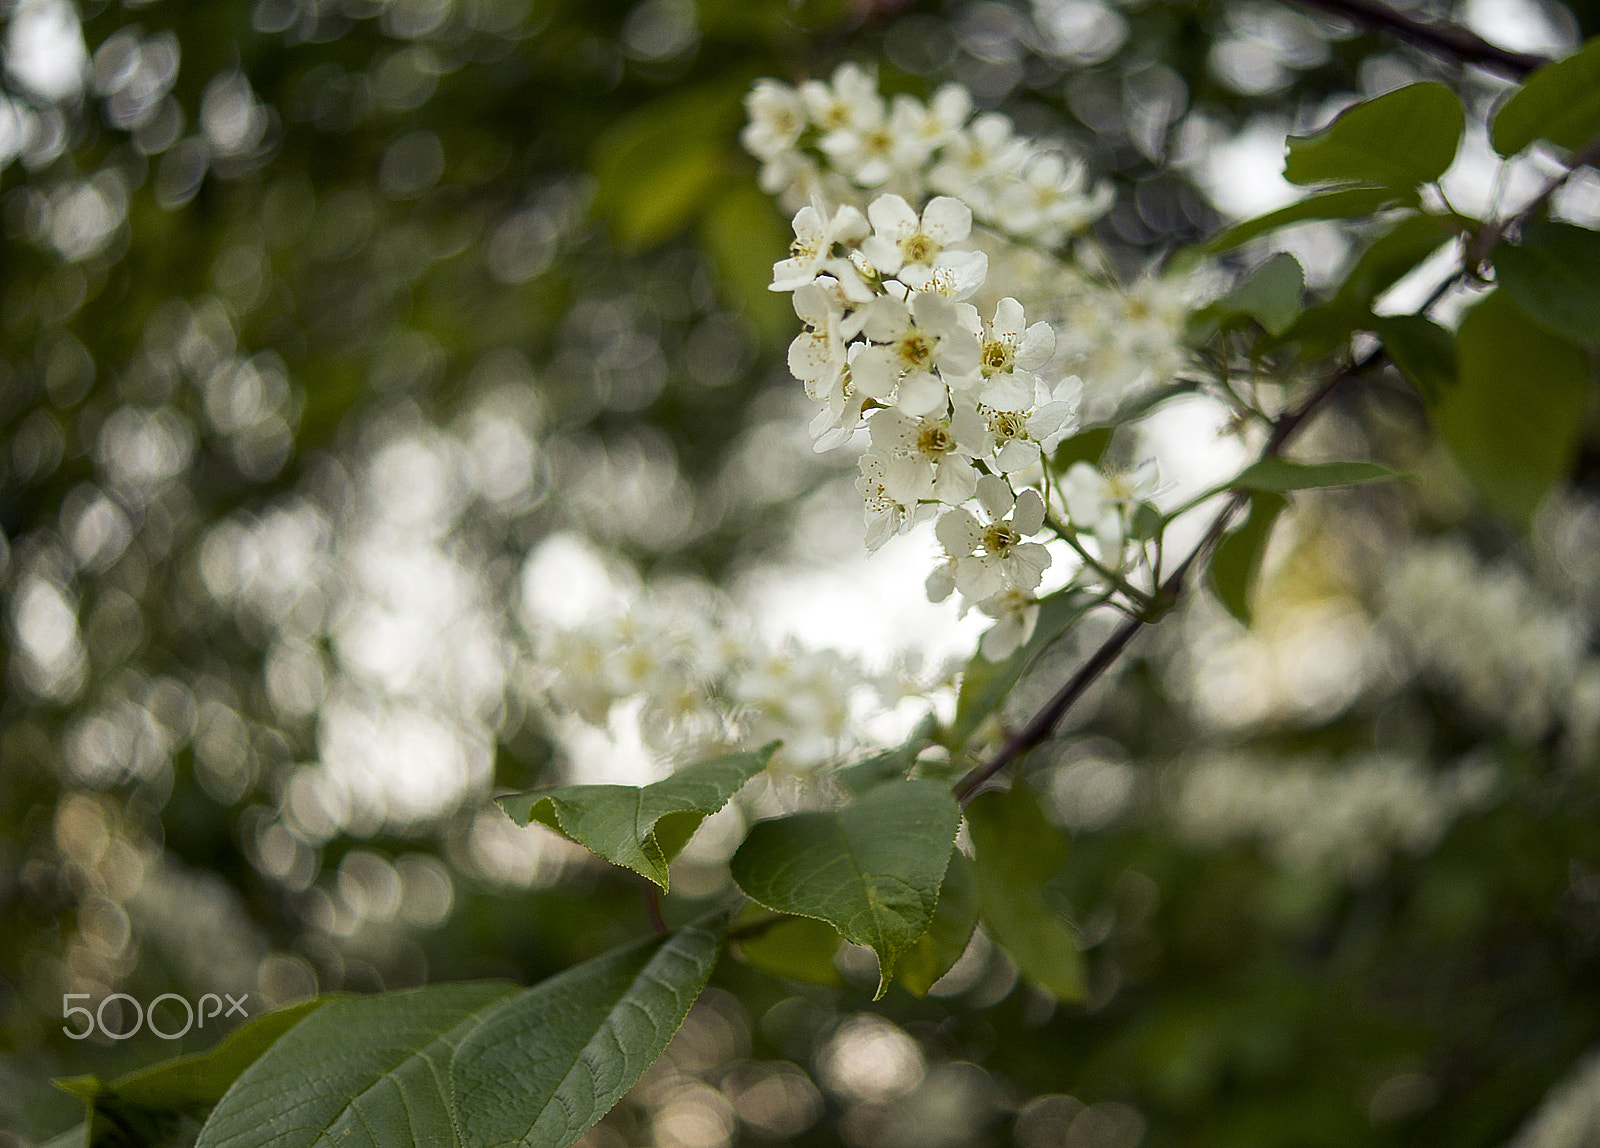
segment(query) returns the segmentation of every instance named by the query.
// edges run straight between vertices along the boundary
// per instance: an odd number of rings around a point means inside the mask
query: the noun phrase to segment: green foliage
[[[716,196],[704,213],[699,230],[700,243],[716,263],[723,286],[769,342],[783,341],[794,316],[789,299],[768,289],[774,252],[785,251],[792,234],[775,210],[770,198],[743,181],[733,183]]]
[[[1282,494],[1266,490],[1252,493],[1248,502],[1248,516],[1244,524],[1223,538],[1216,548],[1207,569],[1208,582],[1219,600],[1237,620],[1249,627],[1252,620],[1252,597],[1257,584],[1272,528],[1287,502]]]
[[[847,940],[872,947],[879,957],[880,977],[875,999],[886,991],[898,958],[929,928],[961,815],[949,788],[935,780],[914,780],[881,784],[839,811],[807,812],[762,822],[754,826],[729,863],[733,877],[748,897],[772,910],[827,921]]]
[[[837,769],[835,779],[853,793],[860,794],[885,782],[905,778],[913,768],[921,751],[935,744],[933,737],[939,727],[935,715],[929,714],[900,746],[872,755],[862,761]]]
[[[1453,162],[1464,127],[1464,112],[1459,99],[1449,89],[1438,83],[1415,83],[1349,108],[1324,130],[1309,137],[1290,137],[1285,176],[1292,182],[1303,184],[1343,181],[1377,184],[1401,192],[1412,192],[1419,185],[1437,180]]]
[[[963,672],[958,693],[956,713],[948,734],[947,745],[954,749],[963,748],[983,723],[1001,704],[1037,657],[1082,614],[1088,602],[1080,591],[1066,590],[1048,596],[1040,602],[1040,613],[1033,633],[1027,642],[1004,661],[996,663],[975,652]]]
[[[1226,326],[1241,319],[1254,320],[1272,335],[1282,335],[1301,313],[1305,282],[1303,269],[1291,254],[1280,252],[1272,256],[1253,271],[1225,297],[1197,313],[1196,321],[1211,320]]]
[[[309,1014],[335,998],[323,997],[263,1014],[247,1022],[209,1051],[177,1057],[104,1083],[91,1076],[55,1082],[61,1087],[87,1102],[86,1143],[91,1146],[118,1142],[131,1129],[142,1129],[142,1139],[154,1143],[180,1131],[185,1120],[203,1120],[238,1077],[276,1041]]]
[[[842,940],[839,932],[824,920],[791,916],[764,923],[749,936],[738,936],[733,943],[735,950],[745,962],[758,969],[793,980],[828,987],[841,988],[846,983],[833,962]]]
[[[1600,233],[1567,224],[1544,221],[1527,224],[1516,243],[1501,241],[1491,252],[1497,283],[1533,321],[1558,335],[1593,346],[1600,346],[1600,285],[1594,270],[1600,263]]]
[[[1536,71],[1503,105],[1493,120],[1491,137],[1494,148],[1501,156],[1513,156],[1541,138],[1575,152],[1600,133],[1600,37],[1588,41],[1580,51]]]
[[[663,98],[620,120],[596,142],[591,163],[597,182],[596,208],[608,218],[619,245],[638,251],[655,246],[679,232],[704,209],[709,194],[735,160],[729,144],[740,115],[739,100],[748,82],[742,74],[736,82],[717,81]]]
[[[529,989],[498,983],[461,983],[329,1003],[283,1037],[244,1073],[219,1103],[200,1135],[199,1148],[311,1145],[324,1142],[391,1146],[523,1144],[535,1148],[562,1148],[573,1143],[619,1099],[664,1048],[704,986],[722,945],[721,920],[684,927],[670,937],[655,939],[589,961]]]
[[[1286,493],[1297,490],[1356,485],[1388,480],[1399,477],[1398,472],[1379,464],[1368,462],[1340,462],[1308,463],[1277,457],[1263,458],[1244,469],[1228,486],[1232,488],[1261,492]]]
[[[1303,358],[1321,358],[1345,344],[1354,331],[1375,329],[1379,319],[1371,311],[1375,300],[1452,238],[1442,219],[1431,215],[1407,213],[1388,225],[1364,250],[1327,301],[1307,309],[1285,334],[1285,341],[1301,343]]]
[[[1046,819],[1032,791],[1020,781],[1007,790],[985,792],[968,804],[965,815],[973,844],[977,898],[982,921],[991,938],[1013,959],[1022,975],[1063,1002],[1082,1000],[1086,987],[1086,970],[1074,931],[1053,906],[1045,888],[1067,862],[1068,842]]]
[[[1084,461],[1095,465],[1099,462],[1111,440],[1114,427],[1106,426],[1085,429],[1060,443],[1051,457],[1051,463],[1054,469],[1063,473],[1075,462]]]
[[[732,754],[687,766],[661,781],[642,787],[614,785],[574,785],[543,792],[514,795],[496,799],[511,819],[524,827],[536,821],[565,835],[609,861],[633,870],[666,890],[669,886],[669,863],[705,816],[719,811],[741,787],[764,768],[777,747],[776,742],[757,751]]]
[[[958,849],[953,849],[945,872],[933,918],[924,934],[899,955],[894,968],[894,979],[915,996],[926,996],[931,987],[950,970],[966,949],[976,928],[979,912],[976,879],[972,862]]]
[[[1415,386],[1426,404],[1435,404],[1454,385],[1458,368],[1454,333],[1427,318],[1417,315],[1375,317],[1372,325],[1390,359]]]
[[[1416,207],[1416,193],[1390,187],[1352,187],[1317,193],[1278,209],[1240,222],[1226,230],[1206,245],[1206,250],[1213,253],[1223,252],[1276,229],[1311,220],[1356,219],[1373,215],[1395,206]]]
[[[1458,333],[1459,363],[1457,381],[1437,406],[1438,433],[1464,472],[1492,507],[1525,525],[1550,487],[1569,473],[1580,440],[1589,390],[1589,367],[1581,347],[1535,323],[1506,290],[1494,292],[1465,316]]]

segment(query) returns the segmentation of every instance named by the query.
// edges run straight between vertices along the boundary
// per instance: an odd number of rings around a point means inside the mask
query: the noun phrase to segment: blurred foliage
[[[794,318],[766,285],[790,234],[734,139],[752,78],[823,76],[842,58],[876,61],[885,89],[925,92],[954,77],[1029,132],[1078,145],[1118,193],[1095,233],[1124,272],[1219,230],[1206,187],[1206,153],[1258,124],[1309,132],[1351,95],[1413,79],[1443,84],[1480,116],[1504,83],[1286,5],[1245,1],[891,3],[769,0],[275,0],[121,4],[33,5],[82,24],[84,79],[55,92],[9,57],[0,112],[0,586],[6,678],[0,733],[0,1143],[42,1142],[82,1112],[51,1076],[119,1077],[162,1056],[211,1047],[216,1033],[74,1041],[61,1027],[60,994],[251,992],[258,1004],[488,976],[530,983],[642,936],[649,926],[639,882],[548,842],[518,849],[489,795],[568,778],[561,739],[512,686],[528,637],[515,626],[525,559],[548,537],[582,534],[642,575],[723,578],[795,549],[795,520],[839,475],[803,443],[782,355]],[[1600,1038],[1600,859],[1593,747],[1573,752],[1555,723],[1520,726],[1424,676],[1392,681],[1306,720],[1208,721],[1183,683],[1183,642],[1152,643],[1033,768],[1054,831],[1031,896],[1073,908],[1084,968],[1023,967],[1027,978],[1085,977],[1084,1003],[1057,1005],[980,936],[939,992],[872,999],[871,965],[775,928],[720,964],[677,1043],[596,1134],[594,1144],[1000,1145],[1493,1144],[1507,1139]],[[1175,833],[1161,803],[1196,751],[1341,761],[1397,746],[1437,770],[1479,752],[1499,763],[1498,798],[1370,869],[1288,865],[1255,838],[1196,843]],[[1531,516],[1525,471],[1595,489],[1591,353],[1574,345],[1572,301],[1540,290],[1572,252],[1558,240],[1519,248],[1530,261],[1462,333],[1497,350],[1495,379],[1467,378],[1441,408],[1457,444],[1518,422],[1499,372],[1563,396],[1563,425],[1526,427],[1516,467],[1488,447],[1459,461],[1507,482],[1500,504]],[[1468,516],[1449,477],[1420,493],[1318,502],[1284,557],[1267,553],[1268,494],[1216,572],[1234,614],[1343,589],[1390,539],[1445,532],[1560,584],[1496,519]],[[444,738],[460,774],[441,790],[316,818],[301,779],[328,752],[334,707],[368,716],[374,791],[413,745]],[[1448,237],[1434,217],[1409,215],[1373,235],[1334,297],[1267,325],[1313,348]],[[435,680],[412,670],[416,646],[341,638],[370,602],[405,595],[417,553],[472,610],[406,599],[464,659]],[[1392,379],[1343,409],[1339,432],[1400,465],[1427,467],[1421,406]],[[1060,680],[1065,654],[1042,641],[994,672],[1025,685],[1003,711],[1013,721]],[[1600,31],[1600,6],[1538,6],[1566,43]],[[1444,353],[1413,328],[1395,356],[1416,377]],[[970,734],[1001,699],[971,677],[961,699]],[[1093,430],[1062,446],[1062,465],[1118,448]],[[670,924],[694,918],[713,881],[665,903]],[[1004,898],[1006,873],[985,875],[981,839],[976,897]],[[1321,207],[1331,219],[1391,202],[1363,195]],[[1078,608],[1064,599],[1043,628],[1058,634]],[[1487,328],[1515,310],[1514,339]]]

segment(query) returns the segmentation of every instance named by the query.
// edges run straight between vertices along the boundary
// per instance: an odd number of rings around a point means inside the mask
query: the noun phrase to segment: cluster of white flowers
[[[1090,186],[1083,162],[1063,149],[1046,147],[1016,133],[1009,117],[992,112],[975,115],[971,93],[957,83],[941,86],[928,104],[904,93],[886,102],[870,72],[847,62],[836,70],[830,82],[808,80],[796,88],[768,78],[758,81],[745,100],[750,120],[741,137],[744,147],[763,162],[760,185],[792,211],[815,198],[845,205],[856,201],[861,189],[892,193],[914,202],[936,193],[960,198],[979,219],[1011,235],[1047,246],[1055,246],[1099,217],[1112,203],[1109,185]]]
[[[539,663],[552,669],[542,691],[556,710],[575,713],[593,727],[606,730],[623,711],[634,710],[641,742],[655,756],[683,763],[737,748],[781,740],[778,768],[805,769],[833,761],[878,742],[863,724],[871,715],[894,709],[904,698],[925,696],[941,684],[905,663],[877,675],[838,651],[809,649],[790,639],[776,646],[758,637],[748,625],[714,610],[685,611],[680,603],[645,595],[624,611],[540,634]]]
[[[1490,763],[1470,758],[1438,772],[1413,758],[1388,753],[1355,758],[1334,765],[1308,760],[1269,761],[1221,753],[1198,759],[1183,770],[1172,805],[1172,816],[1186,838],[1215,848],[1237,841],[1259,841],[1273,859],[1284,866],[1359,880],[1376,875],[1395,848],[1420,855],[1434,847],[1457,819],[1492,802],[1498,772]]]
[[[794,215],[791,255],[775,264],[772,290],[791,292],[804,329],[789,348],[789,368],[820,408],[810,427],[817,451],[843,445],[866,426],[871,443],[858,462],[869,550],[931,519],[945,556],[926,584],[936,603],[959,591],[963,602],[998,620],[983,641],[985,656],[1001,659],[1028,639],[1037,616],[1037,595],[1053,557],[1044,540],[1053,488],[1040,459],[1078,428],[1084,383],[1058,369],[1058,334],[1050,321],[1028,321],[1021,303],[989,281],[990,253],[980,247],[974,219],[994,228],[1004,267],[1018,267],[1017,239],[1078,286],[1051,299],[1053,308],[1089,291],[1086,277],[1041,251],[1092,222],[1109,204],[1108,188],[1087,189],[1082,165],[1014,134],[1010,122],[996,113],[972,117],[972,97],[956,84],[942,87],[928,105],[906,95],[886,104],[869,73],[847,63],[826,83],[811,80],[797,88],[760,80],[748,97],[744,145],[764,161],[763,186],[781,197],[801,188],[810,198]],[[1106,306],[1079,308],[1099,325],[1073,334],[1070,358],[1104,372],[1109,407],[1134,384],[1171,376],[1189,296],[1175,281],[1149,277],[1132,294],[1100,286]],[[1059,494],[1073,532],[1085,535],[1104,566],[1123,566],[1131,514],[1157,487],[1153,463],[1116,477],[1080,463],[1066,477]],[[1024,288],[1050,277],[1039,267],[1021,280]]]
[[[1384,631],[1421,675],[1460,698],[1468,708],[1530,740],[1542,738],[1558,725],[1564,727],[1569,753],[1581,757],[1600,732],[1600,664],[1587,647],[1592,624],[1579,610],[1560,604],[1538,589],[1520,569],[1507,563],[1488,566],[1459,541],[1422,542],[1407,548],[1394,562],[1380,585]]]
[[[985,281],[985,254],[963,249],[973,218],[964,202],[936,196],[919,213],[897,194],[875,198],[864,217],[855,207],[804,206],[795,216],[792,255],[774,266],[774,290],[792,291],[805,328],[789,349],[790,368],[822,408],[810,426],[818,450],[845,443],[866,422],[872,442],[859,464],[869,549],[941,513],[937,533],[948,558],[928,584],[935,602],[959,588],[965,599],[995,616],[1019,619],[1001,631],[1025,637],[1027,597],[1038,588],[1051,557],[1043,544],[1027,540],[1045,527],[1046,505],[1039,490],[1014,487],[1075,426],[1079,381],[1073,377],[1049,387],[1036,373],[1054,354],[1055,334],[1047,323],[1028,325],[1018,301],[1004,298],[987,320],[966,299]],[[961,504],[976,501],[981,519]]]

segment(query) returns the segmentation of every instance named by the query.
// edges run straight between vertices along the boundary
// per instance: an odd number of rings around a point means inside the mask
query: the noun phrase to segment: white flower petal
[[[918,371],[907,374],[901,381],[896,405],[908,414],[920,416],[942,414],[946,405],[948,392],[943,382],[931,373]]]
[[[966,598],[973,601],[983,600],[1002,592],[1006,587],[1006,578],[1000,567],[999,561],[988,555],[972,555],[958,559],[956,566],[956,584]]]
[[[1011,373],[996,375],[990,378],[980,393],[980,402],[995,411],[1008,412],[1021,412],[1032,406],[1034,396],[1031,376],[1021,376]]]
[[[1003,520],[1011,510],[1015,502],[1015,498],[1008,484],[1001,478],[991,475],[986,475],[978,480],[976,495],[980,503],[993,521]]]
[[[970,554],[979,546],[983,533],[976,518],[967,509],[958,507],[947,512],[939,518],[935,530],[936,536],[947,554],[954,558],[962,558]]]
[[[936,603],[946,601],[955,588],[955,562],[947,561],[937,566],[929,575],[925,583],[925,588],[929,601]]]
[[[1024,469],[1039,461],[1041,450],[1039,444],[1025,439],[1013,439],[1005,444],[997,453],[996,464],[1001,472],[1008,475]]]
[[[1039,586],[1045,570],[1051,565],[1051,554],[1041,543],[1020,543],[1011,547],[1002,563],[1007,582],[1020,589],[1031,591]]]
[[[939,460],[935,468],[933,494],[938,501],[952,505],[964,503],[974,495],[979,472],[967,459],[947,455]]]
[[[923,232],[942,246],[964,241],[970,236],[972,217],[971,209],[961,200],[946,196],[933,198],[926,206],[922,218]]]
[[[1056,334],[1048,323],[1038,322],[1028,327],[1019,342],[1016,354],[1016,365],[1024,369],[1034,371],[1044,366],[1054,354],[1056,345]]]
[[[919,225],[918,217],[904,198],[894,194],[885,194],[876,198],[868,207],[868,218],[875,232],[882,238],[895,243],[916,233]]]
[[[892,398],[899,376],[899,367],[894,355],[887,347],[867,347],[851,361],[851,380],[858,392],[880,402],[887,402]]]
[[[1015,298],[1007,297],[998,302],[991,328],[994,338],[1014,343],[1022,336],[1025,319],[1022,306]]]
[[[1012,527],[1024,536],[1030,536],[1037,533],[1042,527],[1045,519],[1045,507],[1040,492],[1029,487],[1017,496],[1012,519]]]

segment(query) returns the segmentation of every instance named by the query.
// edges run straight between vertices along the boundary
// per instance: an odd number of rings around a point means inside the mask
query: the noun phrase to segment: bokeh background
[[[886,90],[925,94],[954,79],[1033,135],[1066,141],[1118,195],[1094,234],[1129,279],[1227,220],[1286,202],[1281,141],[1352,101],[1424,77],[1449,82],[1481,115],[1508,83],[1277,0],[637,0],[79,0],[0,3],[0,659],[0,1145],[41,1142],[78,1118],[50,1076],[121,1071],[215,1039],[67,1039],[61,994],[250,992],[254,1011],[326,990],[366,992],[467,977],[540,978],[649,929],[638,883],[541,831],[514,829],[491,795],[566,780],[642,780],[671,765],[648,712],[572,697],[573,632],[624,651],[652,626],[712,632],[739,654],[738,701],[779,732],[829,731],[821,757],[894,737],[948,692],[981,622],[920,601],[931,536],[863,555],[852,452],[812,453],[808,404],[782,362],[796,319],[766,282],[790,235],[735,139],[752,79],[824,76],[845,58],[875,66]],[[1482,512],[1431,444],[1420,408],[1397,377],[1358,390],[1318,424],[1313,449],[1369,452],[1418,473],[1417,483],[1306,498],[1275,541],[1253,631],[1200,594],[1146,640],[1030,766],[1053,819],[1075,842],[1054,894],[1074,915],[1091,974],[1087,1001],[1058,1007],[980,938],[926,1001],[897,991],[870,1007],[871,962],[846,953],[834,987],[789,982],[727,958],[666,1056],[588,1139],[589,1148],[716,1148],[768,1142],[896,1148],[1317,1144],[1586,1145],[1600,1142],[1600,654],[1600,498],[1593,442],[1525,538]],[[1408,5],[1520,50],[1560,56],[1600,27],[1593,3],[1471,0]],[[728,890],[725,862],[746,819],[806,780],[798,772],[709,823],[677,866],[668,912],[681,920]],[[1235,458],[1212,410],[1189,403],[1115,447],[1162,450],[1190,480]],[[1538,160],[1501,174],[1476,128],[1445,188],[1468,214],[1538,187]],[[1315,284],[1333,278],[1361,236],[1318,223],[1283,233]],[[1026,713],[1096,634],[1055,652],[1011,704]],[[1593,221],[1600,193],[1592,172],[1565,193],[1560,210]]]

